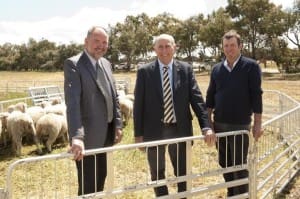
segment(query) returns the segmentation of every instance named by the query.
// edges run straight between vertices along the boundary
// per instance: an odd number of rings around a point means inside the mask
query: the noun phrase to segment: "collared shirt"
[[[173,67],[173,58],[169,64],[167,64],[168,66],[168,73],[169,79],[171,83],[171,86],[172,84],[173,86],[172,81],[173,83],[173,78],[172,73],[173,69],[172,65]],[[161,80],[163,80],[163,68],[165,65],[166,64],[164,64],[158,60],[160,70]],[[172,85],[171,87],[172,93],[173,91]],[[162,82],[162,88],[163,86],[163,81]]]
[[[84,51],[87,55],[92,64],[95,71],[96,71],[96,62],[99,60],[96,60],[88,53],[86,49],[84,49]]]
[[[239,60],[241,56],[241,53],[238,58],[234,61],[232,68],[229,66],[227,59],[225,59],[224,64],[225,68],[230,72],[233,70]]]

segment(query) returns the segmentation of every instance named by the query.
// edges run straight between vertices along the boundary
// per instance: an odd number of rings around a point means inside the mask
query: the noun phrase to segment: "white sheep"
[[[42,101],[40,104],[41,107],[44,108],[48,106],[51,106],[51,102],[47,101]]]
[[[7,129],[12,138],[12,147],[13,151],[17,156],[21,155],[21,151],[22,143],[23,136],[25,136],[29,134],[33,135],[33,139],[37,147],[38,153],[41,153],[41,150],[39,146],[36,134],[34,123],[32,119],[27,113],[23,113],[20,111],[12,111],[7,118]]]
[[[132,94],[126,94],[124,97],[132,101],[133,103],[134,101],[134,95]]]
[[[35,125],[36,127],[36,123],[40,117],[41,119],[41,117],[46,114],[45,108],[44,110],[42,107],[38,106],[32,106],[28,108],[27,107],[26,113],[28,113],[31,117],[32,118]]]
[[[40,106],[43,108],[45,108],[52,105],[61,104],[62,102],[62,100],[58,98],[56,98],[51,101],[45,101],[45,100],[40,103]]]
[[[56,98],[51,101],[51,105],[62,104],[63,102],[61,98]]]
[[[122,115],[124,125],[127,125],[129,121],[129,120],[132,116],[133,112],[133,101],[132,101],[124,96],[123,97],[119,97],[120,110]]]
[[[47,106],[44,108],[46,113],[54,113],[56,114],[65,116],[66,114],[66,105],[64,104],[57,104],[53,105]]]
[[[121,90],[117,90],[117,93],[119,97],[124,97],[126,94],[124,90],[120,89]]]
[[[1,143],[6,147],[8,142],[10,139],[9,135],[7,131],[7,118],[9,115],[9,113],[7,112],[1,112],[0,115],[0,119],[2,127],[1,126],[0,131]]]
[[[20,111],[24,113],[25,113],[27,108],[27,104],[24,102],[21,102],[17,103],[18,104],[8,106],[7,111],[10,113],[14,111]]]
[[[68,140],[67,124],[65,116],[59,115],[52,113],[50,113],[43,116],[37,121],[36,125],[36,129],[38,138],[40,141],[47,136],[47,140],[45,144],[49,153],[52,151],[52,145],[56,140],[57,138],[62,137],[64,142],[67,142]]]

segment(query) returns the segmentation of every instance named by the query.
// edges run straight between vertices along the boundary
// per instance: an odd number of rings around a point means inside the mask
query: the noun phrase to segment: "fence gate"
[[[198,199],[225,198],[227,187],[249,183],[249,192],[240,196],[231,198],[248,198],[253,199],[274,198],[299,171],[300,153],[300,103],[283,94],[275,91],[264,91],[264,104],[265,110],[263,127],[265,131],[259,141],[255,142],[250,134],[249,152],[247,164],[238,165],[222,168],[218,165],[217,151],[215,147],[207,147],[202,136],[196,136],[135,144],[120,145],[86,151],[86,155],[94,156],[99,153],[107,153],[108,173],[104,191],[96,192],[87,198],[151,198],[155,197],[152,189],[157,186],[168,185],[170,195],[162,197],[171,199],[185,197]],[[22,159],[18,160],[10,165],[6,178],[6,187],[0,190],[0,198],[7,199],[18,198],[77,198],[77,175],[75,165],[71,154],[62,153]],[[179,177],[174,176],[174,171],[169,160],[166,161],[166,179],[151,181],[146,154],[139,149],[144,147],[146,151],[151,147],[176,145],[182,142],[186,142],[187,158],[187,174]],[[225,183],[222,176],[225,172],[237,171],[246,168],[249,172],[249,178],[242,179]],[[187,181],[187,192],[176,193],[177,183]],[[218,133],[218,137],[250,133],[244,131]]]
[[[48,101],[59,100],[60,102],[63,101],[64,97],[64,96],[61,92],[58,86],[44,86],[40,87],[30,87],[28,90],[29,94],[32,99],[34,105],[39,105],[44,101]]]

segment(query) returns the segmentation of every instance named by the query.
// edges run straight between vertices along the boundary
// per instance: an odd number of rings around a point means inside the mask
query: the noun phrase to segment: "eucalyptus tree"
[[[149,52],[151,52],[152,48],[152,33],[153,31],[152,22],[151,18],[144,13],[142,13],[136,17],[138,21],[138,28],[136,29],[135,36],[137,41],[138,39],[138,45],[136,46],[135,55],[144,58],[146,58]]]
[[[235,27],[242,36],[244,40],[245,48],[250,51],[253,58],[256,58],[256,49],[260,47],[259,45],[264,44],[266,38],[271,36],[267,34],[271,34],[272,37],[281,35],[282,32],[275,30],[278,32],[271,31],[272,27],[271,26],[275,27],[275,26],[279,27],[282,20],[278,18],[277,14],[279,14],[278,9],[274,4],[269,2],[269,0],[228,0],[228,5],[226,8],[227,12],[231,15],[235,24]],[[270,24],[270,18],[274,19]],[[270,17],[270,12],[272,14]]]
[[[287,16],[285,20],[288,30],[285,34],[286,38],[293,44],[297,47],[299,54],[300,57],[300,0],[295,0],[294,3],[293,8],[291,8],[288,12]]]
[[[205,20],[204,25],[200,27],[199,34],[200,40],[204,50],[207,48],[210,49],[210,53],[213,57],[218,58],[221,56],[222,47],[221,45],[222,37],[224,33],[233,28],[233,23],[229,14],[225,12],[224,8],[220,8],[216,11],[213,11],[212,14],[208,15],[206,20],[205,18]]]
[[[38,66],[35,66],[34,70],[44,70],[42,69],[49,70],[56,70],[54,66],[54,63],[57,55],[57,51],[56,44],[45,39],[42,40],[36,43],[36,46],[32,46],[32,47],[35,51],[34,50],[37,64],[38,62]],[[29,50],[31,50],[30,47]]]
[[[280,68],[282,64],[287,62],[287,52],[288,44],[284,39],[283,37],[284,33],[288,31],[288,26],[287,28],[285,19],[287,15],[287,13],[282,10],[281,6],[270,5],[272,6],[270,12],[266,13],[264,24],[260,29],[261,35],[259,36],[264,39],[263,40],[257,47],[264,50],[267,54],[262,54],[256,53],[256,58],[265,60],[269,59],[274,60],[279,68]]]
[[[12,70],[14,69],[16,60],[19,56],[19,46],[14,44],[8,43],[6,43],[1,46],[0,47],[0,70]]]
[[[56,49],[54,53],[54,56],[52,61],[53,65],[53,68],[56,70],[61,70],[63,67],[64,61],[68,58],[73,56],[79,53],[83,49],[83,45],[81,44],[71,43],[67,45],[66,44],[62,44],[56,47]],[[47,65],[50,67],[52,66]]]
[[[16,59],[16,65],[13,70],[26,70],[24,71],[33,70],[38,70],[43,69],[40,67],[47,63],[48,62],[50,63],[47,65],[53,65],[53,61],[55,57],[55,54],[56,46],[54,42],[49,42],[48,40],[44,39],[38,42],[32,38],[30,38],[27,44],[23,44],[19,46],[19,55]]]
[[[116,47],[117,42],[117,38],[116,31],[115,27],[109,25],[108,31],[109,37],[109,47],[106,54],[105,55],[112,64],[113,70],[115,65],[119,60],[119,52],[117,46]]]
[[[179,28],[181,24],[182,24],[180,20],[174,17],[175,16],[169,13],[165,12],[160,14],[152,18],[152,23],[151,30],[152,36],[156,36],[164,33],[169,34],[175,37],[175,41],[177,39],[176,36],[177,29]]]
[[[25,71],[35,68],[33,69],[37,69],[39,67],[39,63],[36,61],[37,45],[37,41],[32,38],[30,38],[27,44],[21,44],[19,47],[19,56],[16,60],[16,65],[13,70],[25,70]]]
[[[112,48],[118,49],[119,53],[124,56],[128,66],[128,70],[133,61],[135,61],[138,57],[143,56],[147,54],[149,50],[149,46],[151,45],[150,29],[150,18],[145,14],[143,13],[137,16],[127,16],[124,23],[117,23],[115,27],[115,40]]]
[[[197,15],[199,16],[193,16],[179,23],[178,27],[176,27],[176,32],[174,36],[175,36],[177,41],[176,42],[178,47],[178,51],[177,52],[181,55],[186,55],[189,60],[192,61],[192,53],[196,51],[199,47],[199,30],[201,26],[203,23],[204,18],[202,14]]]

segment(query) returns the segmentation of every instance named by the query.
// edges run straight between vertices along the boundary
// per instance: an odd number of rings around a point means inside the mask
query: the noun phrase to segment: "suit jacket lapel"
[[[101,92],[104,94],[105,90],[104,92],[104,89],[101,84],[97,78],[97,74],[95,70],[95,68],[88,57],[85,52],[83,54],[84,58],[83,56],[84,59],[84,63],[87,69],[96,83]]]
[[[114,83],[112,75],[108,75],[111,73],[107,70],[109,70],[107,67],[109,66],[103,64],[105,63],[102,62],[102,58],[100,58],[101,66],[102,64],[105,75],[108,80],[109,84],[110,87],[113,92],[113,94],[114,96],[116,92],[113,85]]]
[[[181,81],[180,76],[181,69],[181,65],[175,60],[174,59],[173,68],[173,86],[172,84],[173,88],[173,95],[175,94],[177,90],[180,85]]]
[[[153,64],[151,74],[152,72],[151,76],[153,77],[153,81],[154,85],[156,88],[157,93],[163,104],[163,94],[162,83],[160,69],[158,61],[156,60]]]
[[[84,52],[83,51],[84,64],[91,75],[95,81],[97,81],[97,77],[95,69],[88,57],[86,53]]]

